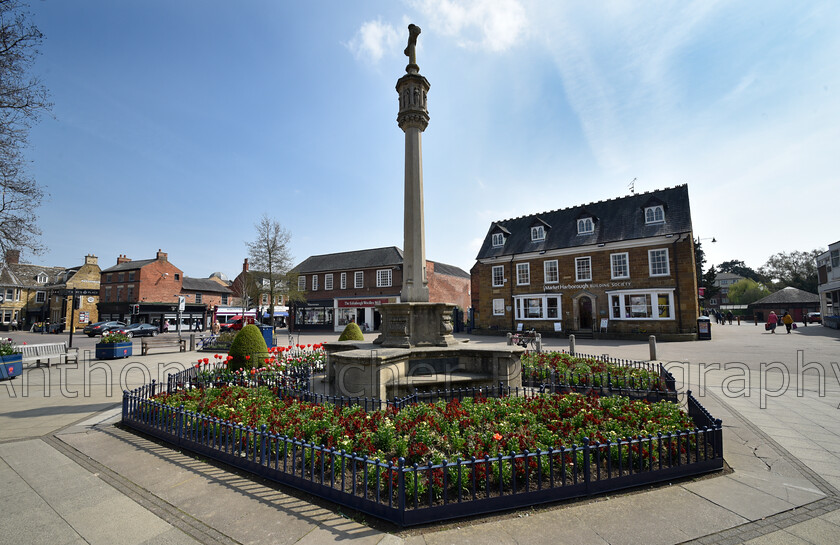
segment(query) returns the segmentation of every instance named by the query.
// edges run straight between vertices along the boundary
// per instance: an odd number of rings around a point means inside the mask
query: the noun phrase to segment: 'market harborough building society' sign
[[[472,271],[472,303],[475,314],[475,328],[480,331],[505,331],[534,328],[544,332],[607,332],[611,334],[695,334],[698,305],[693,239],[687,184],[675,187],[495,222],[490,226]]]

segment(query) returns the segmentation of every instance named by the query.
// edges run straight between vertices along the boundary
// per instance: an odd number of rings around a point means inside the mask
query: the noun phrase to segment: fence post
[[[402,524],[406,521],[404,519],[406,506],[405,489],[405,477],[404,473],[405,463],[405,459],[401,456],[398,460],[398,499],[399,519]]]
[[[260,460],[260,466],[264,465],[266,445],[266,435],[265,437],[267,426],[264,424],[262,424],[260,430],[261,441]]]
[[[723,451],[722,447],[723,443],[722,420],[716,418],[715,423],[716,430],[715,433],[715,444],[714,448],[715,452],[715,457],[723,458]]]
[[[122,419],[125,420],[127,416],[128,412],[128,394],[129,394],[128,390],[124,390],[123,392],[122,409]]]
[[[654,361],[657,360],[656,353],[656,339],[655,335],[650,335],[649,338],[650,357],[650,361]]]
[[[583,466],[583,476],[584,480],[585,488],[588,492],[590,488],[590,479],[591,475],[590,470],[590,441],[588,437],[583,437],[583,459],[584,457]]]
[[[575,345],[575,335],[570,333],[569,338],[569,347],[570,345],[569,354],[573,356],[574,356],[576,352]]]
[[[176,421],[178,437],[178,444],[180,445],[182,441],[184,429],[184,406],[182,403],[179,407]]]

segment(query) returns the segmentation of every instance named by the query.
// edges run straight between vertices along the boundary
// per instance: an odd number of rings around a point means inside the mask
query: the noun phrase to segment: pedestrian
[[[790,314],[786,311],[782,319],[787,331],[787,334],[790,334],[793,322],[793,319]]]
[[[169,324],[168,320],[164,320],[163,325],[163,332],[166,333],[169,331]]]
[[[771,333],[774,334],[776,329],[777,325],[778,318],[774,311],[771,310],[766,324]]]
[[[732,325],[733,318],[733,314],[730,309],[730,311],[728,311],[726,317],[728,321],[729,325]]]
[[[13,319],[10,325],[10,330],[13,331],[17,331],[18,327],[18,323],[16,319]]]
[[[802,320],[805,327],[809,326],[808,325],[808,314],[807,309],[803,309],[802,314]]]

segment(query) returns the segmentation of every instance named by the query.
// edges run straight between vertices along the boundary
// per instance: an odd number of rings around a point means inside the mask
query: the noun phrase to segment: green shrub
[[[263,361],[269,357],[267,346],[261,331],[256,325],[248,324],[237,333],[231,344],[229,355],[233,358],[228,361],[228,370],[233,371],[243,369],[247,370],[254,367],[260,367]]]
[[[341,341],[351,340],[354,341],[364,341],[364,337],[361,330],[357,324],[351,321],[345,328],[340,336],[338,340]]]

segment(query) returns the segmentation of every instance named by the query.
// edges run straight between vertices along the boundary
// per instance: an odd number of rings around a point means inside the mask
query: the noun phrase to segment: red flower
[[[500,441],[503,437],[499,433],[495,433],[493,436],[493,439],[497,441]]]
[[[245,358],[248,362],[251,358],[251,356],[250,355],[246,355]]]

